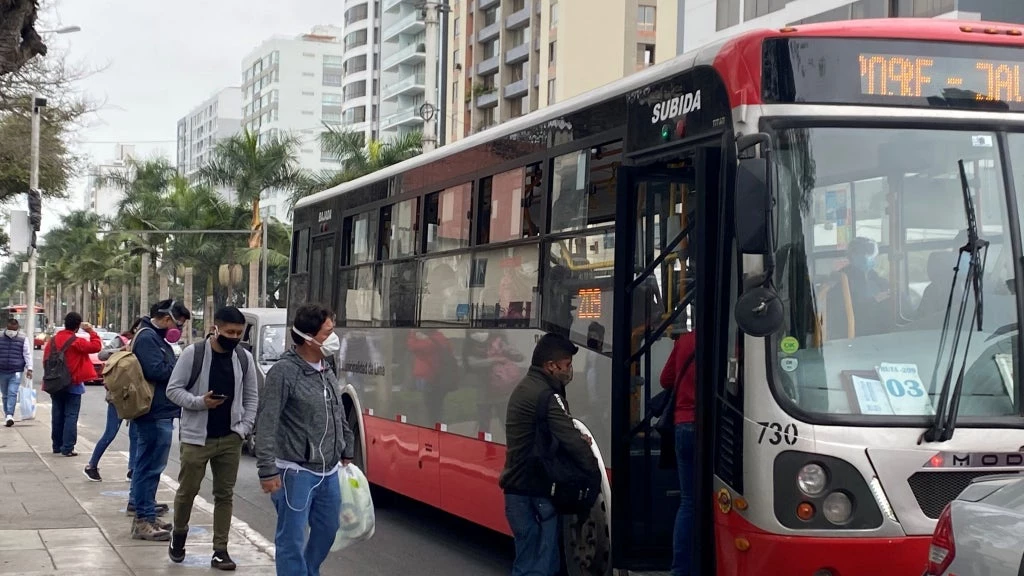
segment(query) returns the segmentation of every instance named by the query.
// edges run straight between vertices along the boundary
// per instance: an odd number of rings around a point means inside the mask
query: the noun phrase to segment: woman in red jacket
[[[691,331],[677,336],[674,346],[660,377],[662,388],[669,389],[675,387],[674,423],[676,456],[680,486],[680,502],[674,529],[674,549],[672,567],[672,576],[692,576],[693,493],[695,458],[694,443],[696,346],[695,333]]]
[[[102,348],[102,340],[89,323],[83,323],[81,315],[76,312],[69,312],[64,318],[64,329],[56,333],[49,341],[44,353],[44,359],[48,357],[54,348],[61,350],[70,339],[74,339],[64,353],[65,362],[70,372],[72,380],[72,386],[51,395],[52,404],[51,413],[51,437],[53,454],[60,453],[68,457],[78,456],[74,450],[77,439],[77,426],[81,404],[81,398],[85,391],[85,382],[96,380],[97,376],[89,355],[100,352]],[[77,336],[80,329],[88,333],[88,340]]]

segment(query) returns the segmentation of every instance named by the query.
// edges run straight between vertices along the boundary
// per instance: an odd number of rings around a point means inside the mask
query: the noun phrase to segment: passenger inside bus
[[[852,240],[847,248],[848,264],[838,272],[827,297],[828,316],[832,321],[828,324],[829,337],[842,337],[847,334],[860,336],[878,334],[888,331],[893,325],[891,305],[888,301],[890,295],[888,281],[880,276],[875,269],[879,252],[877,244],[869,238],[857,237]],[[854,329],[848,324],[851,313],[854,323]]]

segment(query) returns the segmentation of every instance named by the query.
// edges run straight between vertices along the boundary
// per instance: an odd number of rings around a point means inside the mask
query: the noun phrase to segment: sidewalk
[[[108,452],[103,459],[104,482],[88,482],[82,471],[94,444],[79,437],[78,457],[68,458],[50,452],[49,406],[40,402],[36,420],[18,422],[14,428],[0,427],[0,575],[39,576],[61,575],[148,576],[175,574],[220,573],[208,567],[212,551],[212,506],[198,497],[192,514],[186,561],[176,565],[167,558],[167,543],[132,540],[130,534],[131,518],[125,515],[129,486],[126,477],[127,459],[123,453]],[[275,574],[272,546],[243,524],[232,528],[229,551],[238,565],[238,573],[258,576]],[[173,503],[175,484],[165,476],[158,492],[158,502]]]

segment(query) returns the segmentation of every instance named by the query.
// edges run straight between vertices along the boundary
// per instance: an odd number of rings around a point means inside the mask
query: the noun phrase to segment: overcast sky
[[[177,120],[221,87],[241,84],[241,59],[267,37],[278,34],[292,36],[309,31],[315,24],[343,24],[343,0],[172,0],[41,0],[45,29],[76,25],[83,31],[50,39],[67,50],[68,59],[106,69],[80,82],[82,91],[107,103],[80,135],[81,150],[99,163],[113,158],[116,143],[135,144],[138,157],[162,155],[175,158]],[[72,201],[80,209],[85,180],[80,178],[69,192],[72,199],[67,203],[49,203],[44,212],[44,231],[55,226]]]

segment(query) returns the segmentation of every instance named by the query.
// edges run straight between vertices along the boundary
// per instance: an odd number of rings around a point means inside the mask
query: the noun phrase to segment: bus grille
[[[977,471],[937,472],[918,472],[909,477],[908,482],[923,513],[931,519],[938,519],[946,505],[957,497],[975,478],[993,474],[992,471]]]

